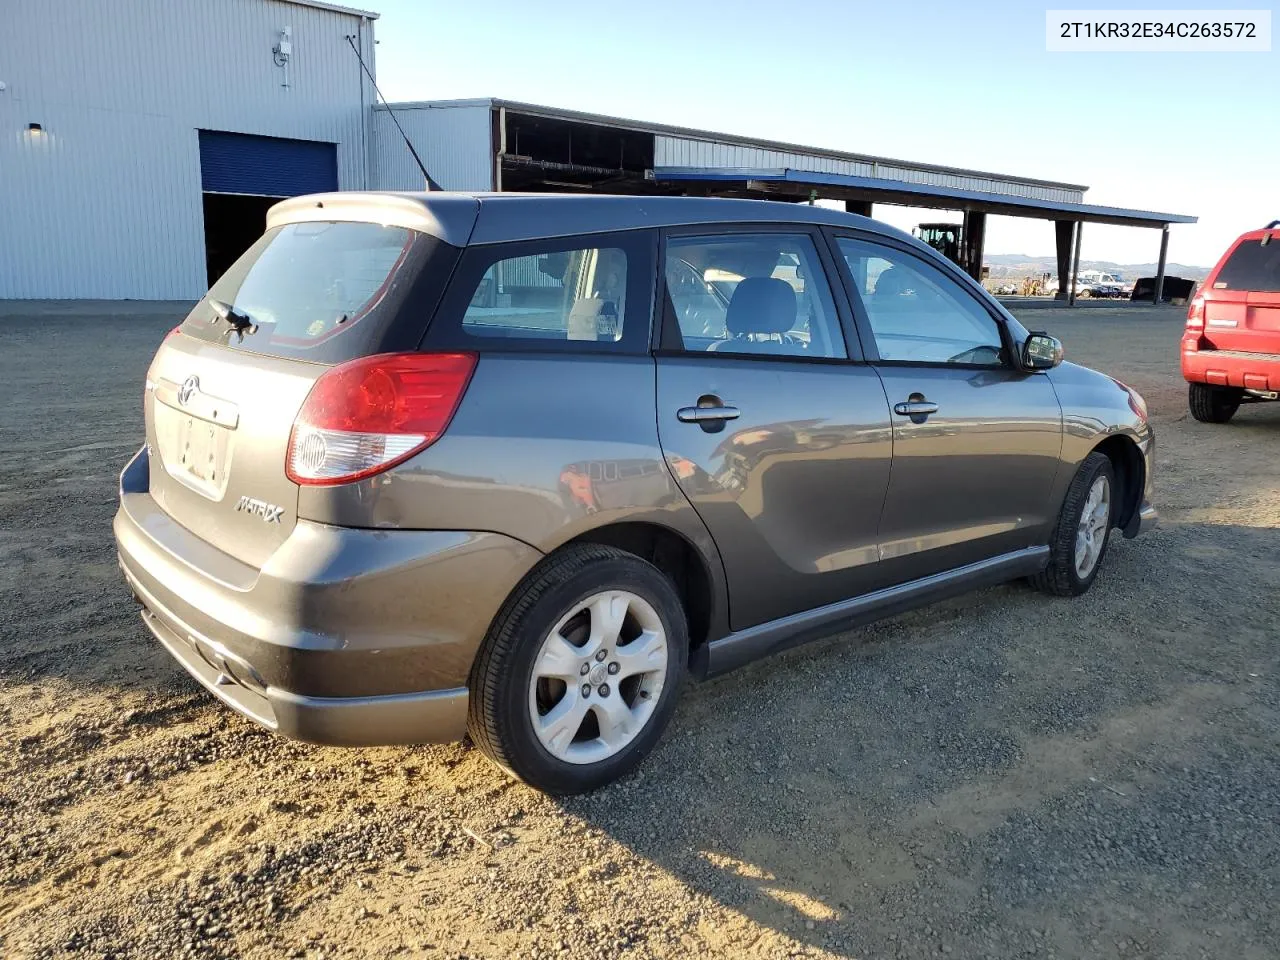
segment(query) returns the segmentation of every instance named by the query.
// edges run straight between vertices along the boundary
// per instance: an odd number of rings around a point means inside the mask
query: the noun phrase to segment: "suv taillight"
[[[1203,330],[1205,326],[1205,301],[1203,295],[1196,295],[1190,302],[1188,310],[1186,325],[1186,330]]]
[[[476,364],[476,356],[462,353],[406,353],[369,356],[329,369],[315,382],[293,424],[286,456],[286,474],[298,484],[327,485],[351,482],[384,471],[423,450],[444,433],[463,396]]]

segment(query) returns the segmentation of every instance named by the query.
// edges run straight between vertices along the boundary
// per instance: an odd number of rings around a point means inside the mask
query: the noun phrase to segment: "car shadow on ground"
[[[1086,598],[1049,600],[1017,584],[980,592],[797,651],[690,692],[669,736],[638,777],[564,806],[735,915],[801,943],[847,956],[1006,955],[1053,947],[1059,956],[1112,955],[1126,942],[1141,956],[1199,955],[1199,946],[1248,957],[1253,945],[1278,942],[1267,892],[1275,881],[1270,852],[1280,853],[1280,800],[1274,788],[1280,756],[1256,748],[1275,741],[1280,657],[1271,637],[1280,607],[1280,529],[1190,523],[1112,549],[1105,574]],[[1222,590],[1212,572],[1232,556],[1250,556],[1250,571]]]

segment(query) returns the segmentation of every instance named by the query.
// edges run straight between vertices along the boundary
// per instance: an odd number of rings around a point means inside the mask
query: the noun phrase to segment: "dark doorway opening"
[[[646,175],[654,160],[654,134],[596,124],[507,112],[506,117],[506,152],[501,158],[502,190],[509,192],[592,192],[647,194],[662,192]]]
[[[285,198],[204,192],[203,199],[207,277],[210,287],[265,231],[266,214],[269,208]]]

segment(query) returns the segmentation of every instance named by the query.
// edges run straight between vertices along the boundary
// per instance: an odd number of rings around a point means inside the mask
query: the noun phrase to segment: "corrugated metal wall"
[[[366,188],[371,146],[366,118],[373,95],[344,37],[357,34],[372,68],[373,25],[353,15],[274,0],[7,0],[0,36],[0,78],[8,87],[0,93],[0,298],[194,299],[206,286],[197,129],[203,128],[337,143],[339,182],[345,188]],[[271,54],[280,29],[291,27],[293,50],[287,89]],[[42,124],[45,134],[28,133],[31,122]]]
[[[394,105],[396,116],[435,181],[445,190],[491,190],[493,186],[494,152],[491,148],[491,109],[486,103],[454,106]],[[385,107],[379,105],[373,112],[373,130],[376,159],[373,178],[374,189],[419,191],[425,189],[425,182],[417,165]]]
[[[1064,202],[1083,202],[1083,192],[1010,180],[970,176],[926,170],[905,165],[842,159],[752,147],[736,144],[658,135],[655,139],[655,166],[739,168],[783,168],[866,177],[879,177],[915,183],[989,192],[1028,198]]]

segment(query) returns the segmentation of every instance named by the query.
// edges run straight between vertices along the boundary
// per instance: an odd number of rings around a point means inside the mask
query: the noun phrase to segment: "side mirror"
[[[1062,362],[1064,355],[1064,349],[1061,341],[1043,332],[1033,332],[1027,337],[1022,350],[1022,364],[1025,369],[1036,370],[1046,370],[1054,368]]]

